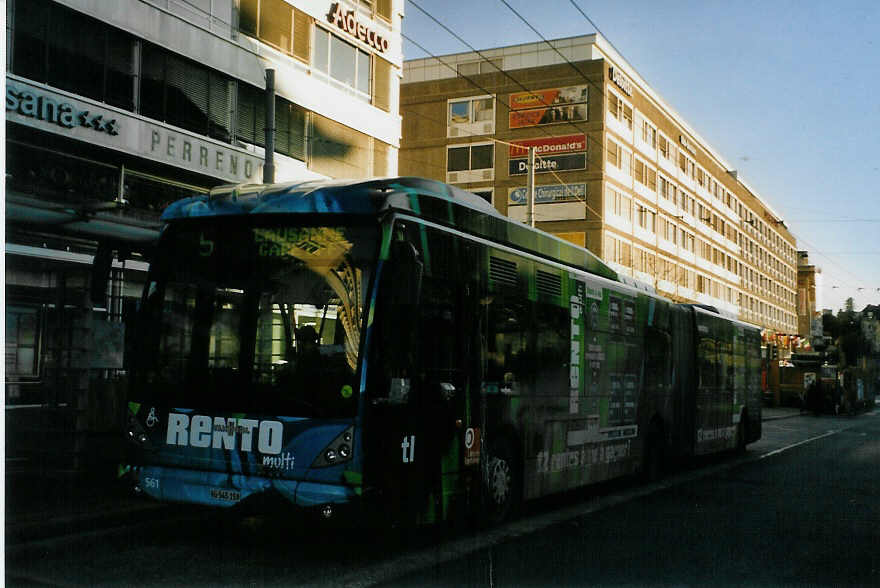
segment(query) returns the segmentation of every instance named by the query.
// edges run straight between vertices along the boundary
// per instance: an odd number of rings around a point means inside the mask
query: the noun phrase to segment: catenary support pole
[[[275,175],[274,156],[275,134],[275,69],[266,69],[265,74],[266,83],[265,132],[265,154],[263,172],[263,183],[269,184],[274,183]]]
[[[528,149],[528,164],[527,187],[527,224],[531,227],[535,226],[534,212],[535,200],[535,180],[534,176],[535,172],[535,147],[531,145]]]

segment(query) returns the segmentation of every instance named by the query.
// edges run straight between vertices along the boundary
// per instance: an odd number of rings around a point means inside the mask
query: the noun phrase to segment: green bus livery
[[[619,275],[589,251],[506,218],[479,197],[439,182],[414,177],[354,182],[323,181],[265,186],[227,186],[168,207],[140,308],[131,375],[126,475],[138,490],[158,500],[236,507],[283,503],[330,519],[372,511],[391,512],[396,519],[427,523],[476,516],[495,523],[508,517],[520,502],[630,474],[657,475],[665,462],[747,446],[761,436],[759,329],[702,306],[674,304],[633,279]]]

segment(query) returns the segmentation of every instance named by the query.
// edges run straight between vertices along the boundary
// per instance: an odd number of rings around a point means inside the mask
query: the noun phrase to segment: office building
[[[11,435],[6,454],[48,447],[47,431],[81,457],[87,433],[115,430],[124,397],[125,350],[131,318],[148,269],[148,253],[160,227],[159,214],[169,202],[225,184],[264,181],[267,69],[275,72],[275,182],[328,178],[360,178],[396,174],[400,132],[399,93],[403,0],[355,0],[348,2],[289,0],[9,0],[5,3],[7,30],[6,121],[6,399]],[[93,302],[90,266],[100,244],[113,254],[110,284]]]
[[[399,163],[401,174],[426,176],[448,182],[483,196],[505,215],[525,221],[526,147],[536,147],[535,226],[592,250],[617,271],[651,284],[658,293],[678,301],[706,304],[774,333],[795,334],[799,326],[796,305],[797,264],[795,239],[769,201],[750,187],[742,176],[673,109],[604,38],[593,35],[405,61],[401,89],[402,138]]]

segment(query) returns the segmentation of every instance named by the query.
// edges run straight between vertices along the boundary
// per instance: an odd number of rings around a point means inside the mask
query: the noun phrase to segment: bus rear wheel
[[[498,524],[509,518],[513,513],[519,501],[520,493],[520,483],[515,451],[511,442],[503,436],[489,449],[486,468],[483,481],[484,509],[483,517],[488,524]]]

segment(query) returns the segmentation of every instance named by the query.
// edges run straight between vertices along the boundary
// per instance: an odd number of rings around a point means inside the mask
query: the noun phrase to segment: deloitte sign
[[[586,153],[574,153],[572,154],[545,156],[536,159],[535,165],[536,165],[535,173],[543,173],[576,170],[582,170],[586,168]],[[509,160],[509,176],[528,174],[528,159],[513,159]]]

